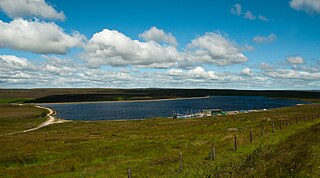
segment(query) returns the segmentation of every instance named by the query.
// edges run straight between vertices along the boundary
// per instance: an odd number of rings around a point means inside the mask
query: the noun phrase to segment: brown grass
[[[25,106],[6,104],[0,104],[0,135],[9,133],[13,132],[17,132],[25,130],[36,127],[37,126],[42,122],[46,119],[42,117],[48,112],[46,110],[35,108],[34,106],[30,105],[23,105]]]
[[[277,125],[276,132],[271,134],[271,123],[280,119],[299,117],[304,118],[313,114],[319,113],[320,105],[306,105],[276,109],[265,112],[206,118],[181,120],[165,119],[150,119],[138,121],[113,121],[83,122],[77,121],[68,123],[52,125],[30,133],[0,137],[0,177],[31,177],[35,176],[42,177],[126,177],[128,166],[132,171],[133,177],[207,177],[211,176],[230,177],[231,173],[244,164],[246,159],[255,152],[262,152],[266,146],[274,145],[275,149],[279,147],[283,141],[318,122],[319,120],[309,121],[305,120],[291,126],[287,129],[279,130]],[[217,158],[214,162],[210,161],[210,152],[212,143],[216,144]],[[179,152],[183,152],[183,173],[179,174]],[[238,137],[238,152],[233,151],[233,135]],[[254,144],[249,144],[248,135],[250,128],[254,132]],[[267,128],[264,138],[260,137],[261,122]],[[239,131],[228,131],[228,128],[237,128]],[[264,169],[260,169],[263,174]]]

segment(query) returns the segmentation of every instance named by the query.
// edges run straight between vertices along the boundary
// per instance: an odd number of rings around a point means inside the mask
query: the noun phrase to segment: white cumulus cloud
[[[315,73],[313,73],[305,71],[300,71],[289,69],[276,69],[278,70],[270,71],[265,72],[265,74],[271,77],[285,79],[292,79],[309,80],[320,80],[320,74],[319,72]]]
[[[210,79],[219,79],[219,78],[215,73],[214,71],[205,71],[201,66],[200,68],[199,66],[195,68],[188,71],[187,74],[188,76],[197,78]]]
[[[186,70],[176,69],[172,69],[168,70],[165,74],[170,78],[167,78],[167,81],[174,81],[173,84],[178,84],[183,86],[185,85],[189,87],[194,87],[195,85],[193,84],[201,84],[196,86],[203,86],[212,87],[212,86],[225,88],[224,87],[227,85],[238,85],[247,81],[252,81],[252,75],[247,77],[239,76],[239,75],[235,73],[225,72],[218,72],[210,70],[206,70],[203,68],[199,66]]]
[[[167,75],[172,76],[183,77],[197,79],[201,79],[214,80],[219,79],[219,78],[214,71],[207,71],[201,67],[199,66],[196,67],[186,71],[179,69],[171,69],[166,72]]]
[[[239,16],[242,14],[242,8],[241,4],[235,4],[231,9],[231,13],[236,15]]]
[[[263,21],[268,22],[266,21],[270,21],[271,20],[266,17],[262,15],[259,15],[258,18]]]
[[[102,86],[106,87],[110,86],[119,87],[130,80],[132,79],[129,73],[118,71],[110,71],[99,69],[90,69],[80,64],[68,59],[61,59],[55,56],[41,56],[44,60],[40,62],[32,62],[26,58],[19,57],[12,55],[0,55],[0,85],[5,88],[20,87],[32,87],[30,88],[39,87],[85,87],[83,86],[92,87]]]
[[[174,46],[177,46],[177,41],[175,37],[170,33],[167,33],[162,30],[163,29],[159,29],[156,27],[151,27],[150,29],[140,34],[139,33],[139,37],[146,41],[153,41],[158,43],[165,42]]]
[[[68,52],[70,48],[74,47],[78,47],[82,46],[85,37],[77,32],[70,35],[65,33],[63,29],[54,23],[50,23],[37,21],[32,21],[21,19],[16,19],[8,23],[4,22],[0,20],[0,48],[10,48],[18,50],[27,51],[36,53],[47,54],[49,53],[64,54]]]
[[[153,41],[142,42],[137,40],[133,40],[118,31],[105,29],[98,33],[94,34],[92,38],[88,42],[85,48],[85,53],[82,58],[92,67],[99,67],[102,65],[119,66],[123,66],[134,65],[143,67],[166,68],[174,66],[177,62],[182,60],[180,54],[175,47],[171,46],[163,46]]]
[[[251,13],[253,12],[247,11],[244,15],[245,18],[251,20],[255,20],[256,18],[256,16]]]
[[[25,58],[11,55],[0,55],[0,85],[4,88],[11,88],[15,87],[19,88],[52,87],[133,87],[157,87],[212,88],[257,88],[255,89],[267,88],[271,89],[280,88],[290,89],[295,88],[297,89],[316,88],[320,86],[320,68],[316,65],[308,66],[304,65],[300,65],[295,68],[287,66],[275,66],[267,64],[262,65],[258,68],[255,68],[254,72],[249,68],[245,68],[240,72],[224,71],[218,72],[211,68],[206,69],[200,66],[191,67],[187,69],[176,68],[172,68],[165,71],[163,70],[133,69],[118,70],[114,69],[111,70],[99,68],[89,68],[81,63],[76,62],[68,59],[61,59],[55,56],[41,56],[45,60],[39,61],[32,61]]]
[[[243,11],[242,6],[241,4],[235,4],[231,9],[230,11],[232,15],[233,14],[239,16],[241,16],[246,19],[252,20],[256,20],[256,19],[267,22],[270,20],[265,16],[261,15],[258,15],[258,19],[251,11],[248,10],[244,12],[243,13],[242,9]]]
[[[300,11],[304,11],[311,14],[316,13],[320,13],[320,1],[318,0],[291,0],[289,3],[290,7],[296,10]]]
[[[38,17],[48,19],[52,19],[65,20],[65,16],[63,12],[59,12],[56,10],[44,0],[0,0],[0,9],[11,18],[30,17]]]
[[[0,55],[0,69],[5,70],[13,69],[14,70],[24,69],[25,70],[30,70],[36,68],[25,58],[20,58],[13,55]]]
[[[304,58],[300,56],[291,56],[287,58],[287,62],[289,62],[291,64],[303,64],[304,62]]]
[[[237,45],[233,42],[219,33],[207,33],[203,36],[199,36],[192,40],[183,50],[179,51],[175,46],[158,43],[152,40],[144,42],[137,40],[133,40],[122,33],[115,30],[104,29],[104,30],[93,35],[93,36],[88,42],[85,47],[85,51],[81,56],[87,65],[96,68],[106,65],[119,67],[132,66],[154,68],[186,67],[191,67],[196,65],[209,64],[213,64],[221,66],[224,66],[243,63],[249,60],[247,58],[242,52],[245,48]]]
[[[242,75],[250,76],[254,75],[253,74],[252,70],[249,68],[245,68],[240,72]]]
[[[277,38],[277,36],[273,33],[269,34],[271,35],[265,36],[257,36],[253,38],[253,40],[254,42],[259,44],[264,43],[269,43],[274,42]]]
[[[188,56],[189,60],[196,63],[205,63],[214,64],[222,66],[243,63],[248,61],[248,58],[241,52],[241,48],[231,41],[219,33],[210,32],[196,38],[188,45],[188,51],[189,49]]]

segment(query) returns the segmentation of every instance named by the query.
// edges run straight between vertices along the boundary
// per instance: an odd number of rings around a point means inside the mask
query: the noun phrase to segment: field
[[[127,177],[129,167],[133,177],[307,177],[320,177],[320,121],[319,117],[320,105],[316,104],[305,105],[275,109],[264,112],[205,118],[178,120],[172,119],[152,119],[136,121],[103,121],[91,122],[75,121],[67,123],[51,125],[32,132],[7,136],[0,136],[0,177]],[[6,112],[6,117],[1,117],[1,122],[12,125],[2,128],[1,132],[6,133],[14,131],[13,126],[17,120],[22,123],[29,123],[28,119],[32,118],[38,122],[44,121],[41,117],[43,111],[27,106],[1,105],[1,116]],[[14,117],[10,113],[16,113],[22,110],[26,112],[14,116],[15,120],[10,120],[7,116]],[[213,143],[215,151],[215,159],[212,161],[212,153]],[[235,150],[234,139],[236,135],[237,150]],[[250,131],[251,129],[253,143],[250,143]],[[271,123],[275,123],[273,131]],[[14,129],[20,130],[22,128],[18,127]]]
[[[227,90],[205,89],[85,89],[68,89],[65,88],[61,89],[0,89],[0,103],[46,103],[69,102],[77,102],[100,101],[112,101],[135,100],[167,99],[175,98],[196,97],[203,97],[211,95],[214,96],[261,96],[281,98],[287,98],[298,99],[306,101],[319,102],[320,100],[320,92],[314,91],[285,91],[283,90],[279,91],[275,90],[265,91],[243,90]]]
[[[0,135],[7,134],[13,132],[21,131],[33,128],[37,126],[44,121],[46,119],[42,117],[45,116],[47,112],[46,110],[39,109],[32,106],[31,105],[22,107],[23,106],[16,105],[12,105],[0,104]]]

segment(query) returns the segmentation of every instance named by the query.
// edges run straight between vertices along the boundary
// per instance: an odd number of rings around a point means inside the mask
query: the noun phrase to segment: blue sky
[[[127,88],[147,87],[184,88],[223,88],[246,89],[320,89],[320,0],[291,0],[269,1],[230,0],[226,1],[200,0],[164,0],[156,2],[143,0],[131,1],[108,1],[96,0],[88,1],[70,0],[66,1],[56,0],[36,0],[31,3],[26,0],[16,0],[14,5],[11,0],[2,0],[0,6],[0,88],[83,87],[104,87]]]

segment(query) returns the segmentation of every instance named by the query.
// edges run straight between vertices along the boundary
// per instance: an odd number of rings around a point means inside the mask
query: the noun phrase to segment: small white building
[[[204,115],[209,116],[214,116],[223,114],[223,111],[220,109],[204,109],[203,111]]]

